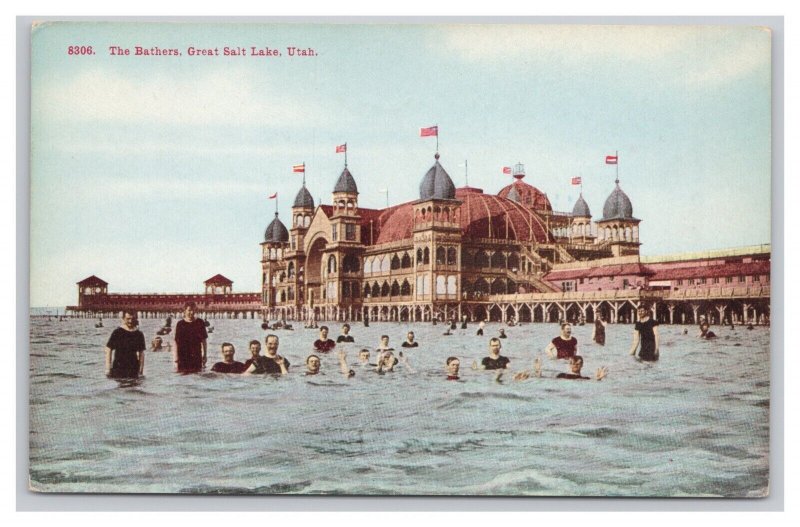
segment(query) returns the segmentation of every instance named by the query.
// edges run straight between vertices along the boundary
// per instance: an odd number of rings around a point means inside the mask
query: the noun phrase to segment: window
[[[725,283],[729,284],[733,282],[733,277],[731,276],[727,276],[729,277],[725,277]]]
[[[337,241],[338,239],[337,225],[332,225],[332,231],[331,233],[332,241]]]
[[[562,291],[564,292],[568,292],[573,290],[573,282],[569,281],[567,282],[562,282]]]
[[[754,283],[755,282],[760,282],[760,275],[754,275],[752,279]]]
[[[354,241],[356,238],[356,226],[353,224],[346,224],[345,229],[346,230],[345,235],[345,239],[349,241]]]
[[[680,286],[683,285],[683,281],[684,280],[680,279],[676,281],[676,285]]]
[[[719,279],[718,277],[714,277],[712,281],[713,284],[717,284],[719,283]]]
[[[706,282],[706,278],[700,278],[697,283],[700,284],[705,284]]]
[[[745,281],[745,276],[739,276],[738,278],[738,282],[740,283],[744,283]]]
[[[694,279],[688,279],[687,282],[688,285],[694,285]]]
[[[294,250],[296,249],[296,235],[292,235],[291,238],[291,249]]]

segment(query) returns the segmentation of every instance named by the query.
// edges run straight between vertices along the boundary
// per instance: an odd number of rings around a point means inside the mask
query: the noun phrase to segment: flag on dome
[[[511,167],[506,166],[505,168],[504,166],[502,170],[503,174],[511,174],[512,172],[512,171]]]
[[[295,173],[304,173],[305,171],[305,165],[304,163],[296,165],[293,165],[292,170]]]
[[[610,156],[612,155],[607,155],[605,159],[605,163],[608,164],[616,165],[618,162],[618,156],[616,155]]]
[[[274,193],[267,198],[269,199],[275,199],[277,196],[277,192]]]
[[[420,128],[420,136],[422,137],[433,136],[438,136],[438,125],[434,126],[425,128]]]
[[[572,177],[571,182],[572,185],[580,185],[582,182],[582,178],[580,177]]]
[[[347,145],[346,143],[336,147],[336,153],[345,153],[347,150]]]

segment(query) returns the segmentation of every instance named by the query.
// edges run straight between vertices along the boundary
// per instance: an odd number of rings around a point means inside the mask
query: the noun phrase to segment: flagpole
[[[436,148],[436,152],[438,155],[439,151],[439,145],[438,136],[439,138],[438,131],[438,124],[436,124],[436,143],[437,141]]]
[[[344,164],[346,169],[348,164],[347,157],[347,143],[344,144],[345,148],[344,150],[345,156],[345,162]]]
[[[468,188],[468,160],[465,160],[465,184]]]
[[[615,155],[617,163],[616,164],[616,179],[615,183],[618,184],[619,182],[619,163],[618,150],[615,150]]]

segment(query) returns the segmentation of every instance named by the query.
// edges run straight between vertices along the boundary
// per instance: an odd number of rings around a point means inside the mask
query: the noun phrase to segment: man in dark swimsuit
[[[235,350],[234,346],[230,343],[226,342],[221,345],[221,354],[223,358],[223,362],[218,362],[214,364],[211,370],[212,372],[221,373],[241,374],[247,369],[243,363],[234,360]]]
[[[320,326],[320,338],[314,342],[313,346],[316,351],[323,353],[327,353],[333,349],[337,345],[332,339],[328,339],[328,332],[329,330],[327,326]]]
[[[634,327],[633,341],[629,353],[634,356],[637,348],[641,342],[641,345],[638,359],[650,362],[659,360],[659,342],[658,323],[650,317],[650,310],[645,306],[640,306],[637,311],[638,319]]]
[[[337,338],[336,343],[350,343],[354,342],[354,338],[349,334],[350,328],[349,324],[345,323],[342,327],[342,334]]]
[[[593,334],[592,338],[594,342],[602,346],[604,346],[606,338],[605,331],[606,324],[602,316],[598,316],[595,320]]]
[[[205,366],[207,358],[207,341],[208,335],[205,322],[195,316],[196,305],[192,302],[187,302],[184,306],[184,318],[176,323],[174,355],[178,373],[193,373],[200,372]]]
[[[472,367],[473,369],[496,370],[503,370],[508,368],[511,360],[499,354],[502,347],[501,341],[497,338],[493,338],[489,340],[490,355],[484,358],[479,366],[477,362],[473,362]]]
[[[113,331],[105,347],[105,373],[112,378],[136,378],[143,374],[144,354],[146,347],[144,336],[136,326],[136,315],[130,311],[123,311],[122,325]]]
[[[709,326],[706,322],[700,325],[700,332],[699,337],[708,340],[716,338],[718,336],[714,332],[709,330]]]
[[[262,374],[287,375],[290,364],[288,360],[278,355],[279,339],[276,335],[270,334],[265,337],[266,351],[265,356],[258,356],[256,351],[255,357],[244,364],[248,367],[244,374]],[[260,344],[258,349],[260,350]]]
[[[583,358],[579,355],[575,355],[570,360],[569,366],[572,373],[560,373],[555,377],[559,379],[576,380],[587,380],[591,378],[580,375],[583,364]],[[607,370],[604,366],[597,370],[595,377],[596,380],[601,380],[607,375]]]
[[[557,359],[569,359],[577,354],[577,339],[571,336],[571,326],[568,322],[561,323],[561,332],[560,336],[554,338],[545,350],[550,358]]]

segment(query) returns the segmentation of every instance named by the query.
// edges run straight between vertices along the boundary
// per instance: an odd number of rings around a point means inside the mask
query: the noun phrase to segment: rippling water
[[[485,337],[475,337],[475,326],[444,337],[445,326],[374,323],[368,329],[356,324],[351,332],[357,340],[347,359],[354,363],[360,346],[375,346],[384,332],[398,348],[408,328],[415,331],[422,346],[407,353],[417,374],[402,369],[383,376],[355,367],[356,377],[348,380],[339,374],[335,354],[323,356],[322,377],[299,376],[317,332],[313,330],[282,331],[280,352],[291,361],[290,375],[282,378],[204,374],[183,376],[172,373],[171,354],[147,352],[144,379],[126,384],[105,378],[103,347],[117,321],[106,320],[106,328],[95,328],[93,319],[58,321],[32,318],[30,364],[30,481],[33,489],[51,492],[106,492],[262,494],[293,493],[323,494],[657,496],[762,496],[768,494],[769,394],[769,329],[713,328],[721,338],[710,343],[682,333],[684,326],[661,326],[661,362],[643,365],[627,355],[633,326],[608,326],[605,348],[590,343],[591,326],[573,328],[585,361],[584,375],[605,364],[611,373],[603,382],[552,379],[566,364],[545,359],[544,378],[513,382],[508,375],[498,383],[491,372],[470,370],[469,363],[486,355],[489,337],[497,334],[498,324],[488,324]],[[531,324],[507,329],[502,352],[511,358],[511,372],[525,369],[558,332],[557,324]],[[265,336],[258,320],[216,320],[209,341],[209,366],[218,360],[220,343],[232,341],[242,362],[248,357],[247,341]],[[461,382],[445,382],[444,359],[452,354],[462,358]],[[142,320],[142,328],[149,343],[162,320]]]

